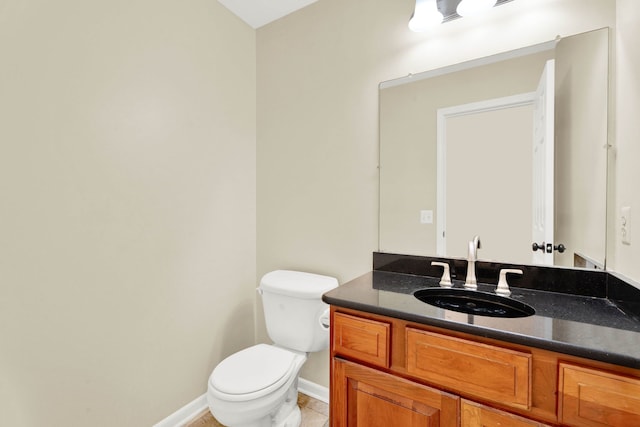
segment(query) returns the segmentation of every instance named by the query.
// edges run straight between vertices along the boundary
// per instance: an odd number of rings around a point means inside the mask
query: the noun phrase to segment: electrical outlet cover
[[[433,222],[433,211],[431,210],[421,210],[420,213],[420,223],[425,224],[432,224]]]
[[[621,237],[622,243],[629,245],[631,244],[630,233],[630,207],[623,207],[621,210]]]

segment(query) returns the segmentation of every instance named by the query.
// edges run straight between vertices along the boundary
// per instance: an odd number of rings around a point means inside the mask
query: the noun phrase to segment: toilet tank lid
[[[332,277],[310,273],[286,270],[278,270],[267,273],[263,277],[260,284],[260,290],[280,294],[287,295],[299,298],[310,299],[319,299],[326,292],[337,287],[338,283],[337,279]]]

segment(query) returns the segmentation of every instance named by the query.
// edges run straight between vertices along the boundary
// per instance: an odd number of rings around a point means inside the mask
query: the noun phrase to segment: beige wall
[[[640,200],[640,192],[637,187],[640,180],[640,170],[638,163],[640,156],[640,145],[638,141],[640,134],[640,123],[637,118],[640,112],[640,49],[637,42],[640,38],[640,3],[633,0],[617,0],[616,61],[616,103],[615,139],[612,160],[610,164],[610,187],[609,218],[608,267],[640,283]],[[620,209],[625,206],[631,207],[631,245],[623,244],[620,233]]]
[[[150,426],[205,392],[208,373],[223,356],[254,342],[253,314],[255,274],[255,32],[213,0],[169,1],[0,0],[0,425],[22,427],[51,426]]]
[[[411,0],[373,2],[365,0],[320,0],[310,6],[258,30],[257,35],[257,135],[258,177],[257,267],[259,275],[275,268],[291,268],[333,275],[343,282],[371,269],[371,252],[377,248],[377,217],[378,83],[393,78],[554,39],[558,34],[565,36],[615,24],[615,0],[518,0],[496,8],[490,16],[462,19],[421,34],[409,32],[407,22],[415,3]],[[301,375],[320,384],[328,385],[328,354],[313,355]],[[258,340],[267,340],[259,313]]]

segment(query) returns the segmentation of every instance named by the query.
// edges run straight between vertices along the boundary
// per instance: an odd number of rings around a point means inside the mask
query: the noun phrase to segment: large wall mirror
[[[465,258],[468,240],[479,234],[483,243],[478,258],[512,263],[604,268],[606,247],[606,204],[608,140],[609,30],[604,28],[469,62],[380,83],[380,215],[379,250],[383,252]],[[534,242],[542,249],[532,250]]]

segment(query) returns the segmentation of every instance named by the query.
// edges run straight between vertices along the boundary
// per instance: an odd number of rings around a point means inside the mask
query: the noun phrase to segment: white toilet
[[[297,405],[297,386],[299,372],[309,353],[329,348],[329,307],[321,300],[322,294],[339,286],[335,278],[302,272],[279,270],[268,273],[262,278],[258,291],[262,296],[267,331],[274,344],[258,344],[231,355],[218,364],[209,378],[207,398],[210,411],[219,422],[230,427],[299,427],[302,415]]]

